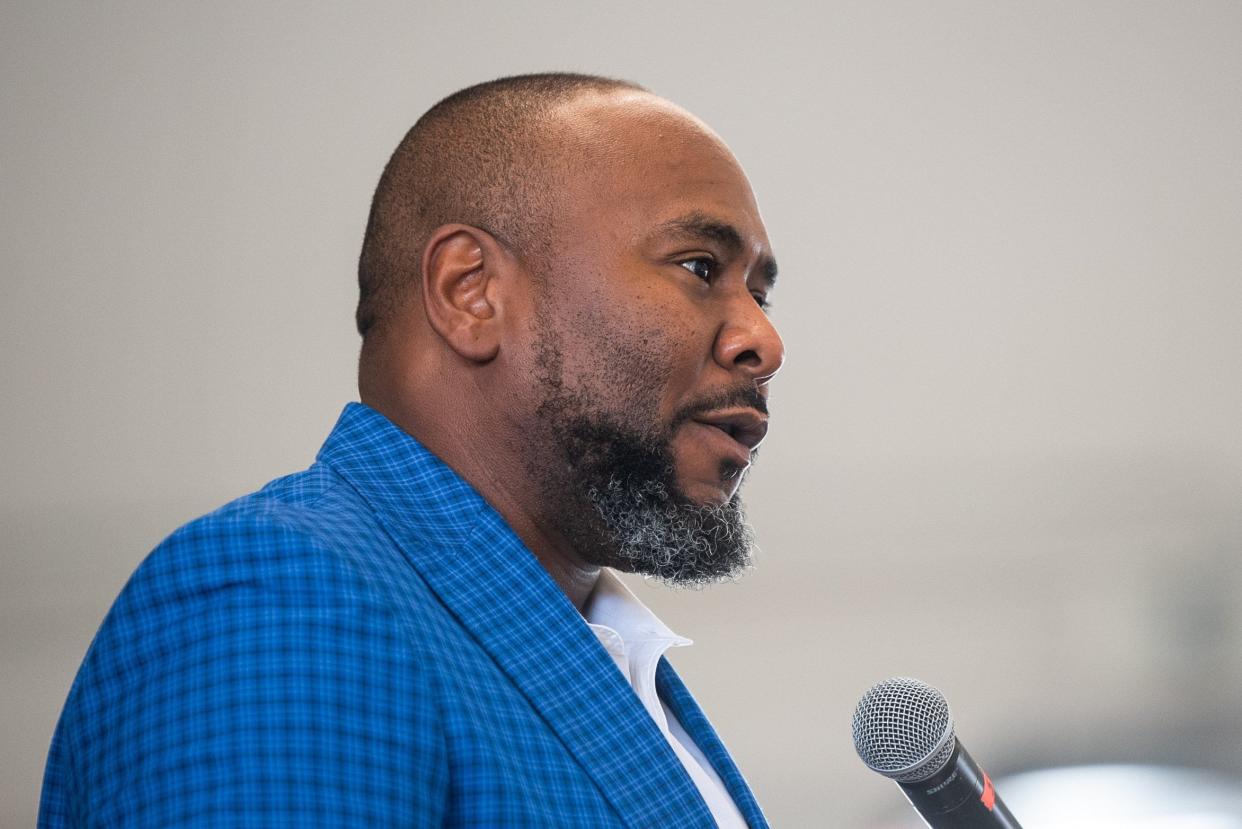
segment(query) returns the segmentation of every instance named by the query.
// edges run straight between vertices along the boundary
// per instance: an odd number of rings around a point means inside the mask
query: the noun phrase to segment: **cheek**
[[[673,320],[654,320],[651,315],[612,312],[607,314],[598,308],[574,312],[563,330],[565,376],[583,378],[598,393],[607,398],[646,403],[666,414],[665,408],[674,402],[664,398],[680,395],[679,389],[696,370],[686,365],[692,333]]]
[[[558,270],[565,276],[561,291],[547,298],[554,304],[557,334],[563,345],[563,366],[566,385],[598,399],[645,410],[666,422],[700,384],[700,378],[711,357],[711,334],[709,322],[684,285],[645,263],[617,262],[608,268],[577,269],[574,262],[563,262]]]

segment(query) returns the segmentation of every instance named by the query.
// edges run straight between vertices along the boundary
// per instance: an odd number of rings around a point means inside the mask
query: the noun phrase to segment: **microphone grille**
[[[877,684],[865,693],[855,709],[852,728],[856,751],[867,767],[902,784],[926,779],[942,769],[955,748],[954,725],[946,699],[936,688],[912,678],[896,677]]]

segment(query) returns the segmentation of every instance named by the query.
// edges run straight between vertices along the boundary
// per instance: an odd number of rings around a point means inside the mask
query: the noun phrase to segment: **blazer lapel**
[[[318,457],[344,476],[369,503],[412,566],[530,703],[592,779],[625,822],[634,827],[714,825],[709,810],[662,734],[572,603],[503,520],[466,482],[418,443],[372,409],[351,403]]]
[[[752,829],[767,828],[768,824],[751,790],[709,721],[667,659],[662,658],[657,668],[656,677],[657,693],[665,702],[720,776],[734,802]]]

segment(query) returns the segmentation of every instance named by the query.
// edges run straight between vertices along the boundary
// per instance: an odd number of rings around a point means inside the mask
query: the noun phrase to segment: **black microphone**
[[[1021,829],[1020,825],[1000,799],[991,781],[956,738],[954,724],[945,697],[935,688],[912,678],[896,677],[875,685],[860,699],[853,716],[853,738],[858,755],[870,769],[897,782],[911,804],[931,829]]]

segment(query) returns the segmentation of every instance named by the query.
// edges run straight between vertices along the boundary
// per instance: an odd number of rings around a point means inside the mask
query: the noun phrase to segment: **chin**
[[[722,506],[730,502],[736,494],[739,488],[739,480],[733,479],[711,483],[699,481],[684,483],[679,481],[678,486],[679,494],[688,501],[698,506]]]
[[[715,456],[688,453],[680,456],[674,455],[676,494],[688,501],[701,506],[714,505],[718,506],[729,502],[738,492],[749,466],[742,467],[732,460]]]
[[[711,505],[718,506],[728,503],[736,496],[740,489],[749,467],[740,467],[732,461],[711,459],[694,465],[698,474],[678,474],[676,481],[677,494],[696,505],[705,506]]]

